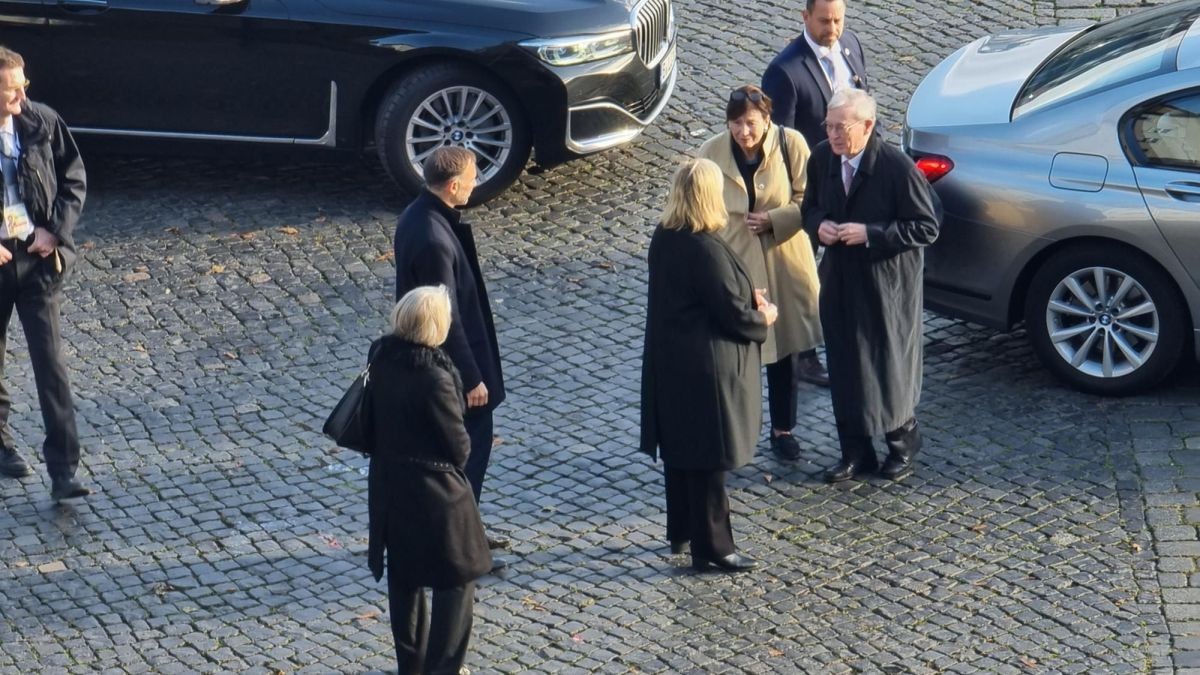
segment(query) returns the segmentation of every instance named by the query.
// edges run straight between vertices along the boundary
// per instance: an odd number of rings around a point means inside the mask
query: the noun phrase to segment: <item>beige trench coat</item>
[[[734,158],[731,136],[727,131],[710,139],[701,147],[700,156],[714,161],[724,173],[724,198],[729,214],[728,221],[720,233],[741,258],[756,288],[768,288],[767,298],[778,306],[779,316],[762,348],[762,363],[771,364],[789,355],[814,348],[822,342],[818,305],[819,285],[810,237],[803,231],[800,207],[806,184],[806,170],[810,152],[802,134],[792,129],[786,129],[793,180],[789,189],[779,138],[779,125],[771,124],[766,133],[763,145],[764,160],[756,172],[756,211],[768,211],[772,226],[771,232],[754,236],[744,224],[748,203],[748,194]]]

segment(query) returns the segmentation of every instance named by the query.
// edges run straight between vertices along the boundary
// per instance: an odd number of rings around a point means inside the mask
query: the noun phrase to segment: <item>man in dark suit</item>
[[[0,375],[2,370],[8,324],[15,307],[25,333],[46,432],[42,452],[51,481],[51,497],[57,501],[91,494],[75,477],[81,455],[72,396],[62,353],[59,328],[62,279],[76,257],[72,234],[87,194],[85,170],[75,143],[65,123],[52,108],[27,100],[23,57],[0,46],[0,172],[3,176],[3,223],[0,227]],[[11,397],[0,383],[0,474],[21,478],[33,472],[17,451],[8,423]]]
[[[802,11],[805,27],[803,33],[789,44],[768,66],[762,78],[762,88],[773,101],[772,119],[777,123],[800,131],[811,149],[827,137],[823,125],[828,104],[834,92],[845,87],[868,90],[865,57],[859,40],[853,32],[844,30],[845,4],[843,0],[806,0],[806,9]]]
[[[445,147],[433,152],[423,163],[425,188],[400,216],[394,238],[394,257],[397,271],[396,299],[415,287],[443,284],[448,289],[452,306],[452,321],[448,337],[443,347],[461,374],[467,408],[464,422],[472,447],[464,470],[479,502],[493,442],[493,410],[506,398],[494,322],[471,228],[457,208],[466,205],[475,186],[477,173],[474,153],[463,148]],[[507,547],[507,541],[489,538],[492,548]],[[503,560],[496,559],[495,565],[502,568]]]
[[[841,482],[878,469],[882,477],[898,481],[909,475],[922,441],[915,414],[922,383],[923,248],[935,240],[939,231],[930,184],[907,156],[875,135],[876,101],[859,89],[837,91],[831,101],[825,124],[830,137],[814,149],[807,168],[808,183],[801,206],[805,229],[827,247],[820,268],[820,312],[831,379],[831,396],[841,448],[842,460],[825,474],[827,482]],[[871,436],[883,436],[890,453],[880,469]]]
[[[762,88],[772,101],[772,120],[779,125],[799,130],[811,149],[826,138],[824,123],[827,105],[834,91],[845,88],[867,89],[865,57],[859,40],[853,32],[844,31],[845,0],[807,0],[802,15],[805,27],[803,33],[789,44],[768,66],[762,78]],[[829,387],[830,379],[814,350],[796,354],[794,370],[799,379],[821,386]],[[814,239],[812,243],[815,255],[819,243]]]

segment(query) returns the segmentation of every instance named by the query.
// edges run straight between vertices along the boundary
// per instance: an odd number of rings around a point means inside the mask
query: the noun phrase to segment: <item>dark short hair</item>
[[[816,4],[816,3],[820,1],[833,2],[838,0],[806,0],[806,4],[805,11],[811,12]]]
[[[425,183],[430,188],[440,188],[448,184],[455,178],[465,173],[467,169],[475,160],[475,156],[473,152],[465,148],[453,146],[446,146],[434,150],[424,161],[422,165]]]
[[[748,110],[756,110],[762,113],[769,120],[773,109],[772,100],[759,87],[752,85],[744,85],[733,90],[727,104],[725,112],[725,118],[727,122],[742,117]],[[736,96],[740,91],[741,97]],[[758,98],[757,102],[751,98]]]
[[[0,70],[4,70],[16,68],[25,68],[25,63],[23,57],[18,53],[0,45]]]

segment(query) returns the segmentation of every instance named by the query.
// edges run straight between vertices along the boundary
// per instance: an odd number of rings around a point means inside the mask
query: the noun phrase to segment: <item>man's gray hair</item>
[[[861,120],[876,120],[877,106],[875,99],[864,90],[852,88],[846,88],[835,92],[828,105],[830,111],[838,108],[849,107],[853,109],[856,117]]]

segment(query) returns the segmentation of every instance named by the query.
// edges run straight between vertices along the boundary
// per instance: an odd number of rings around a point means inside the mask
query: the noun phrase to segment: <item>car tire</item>
[[[1168,275],[1153,261],[1137,251],[1114,245],[1088,244],[1067,249],[1052,256],[1033,276],[1026,299],[1025,325],[1034,350],[1047,368],[1074,388],[1090,393],[1115,396],[1137,393],[1161,382],[1179,364],[1187,336],[1186,306]]]
[[[496,80],[464,64],[446,63],[422,68],[409,73],[394,84],[384,98],[375,125],[376,148],[382,163],[389,175],[407,192],[415,195],[424,184],[419,162],[437,147],[452,145],[470,148],[476,153],[479,178],[471,199],[472,204],[482,203],[502,192],[514,182],[523,170],[531,152],[530,136],[522,109],[511,92]]]

